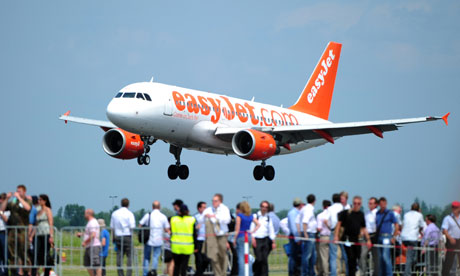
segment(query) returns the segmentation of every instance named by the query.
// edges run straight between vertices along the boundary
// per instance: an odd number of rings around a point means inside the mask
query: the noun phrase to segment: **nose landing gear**
[[[151,156],[147,155],[150,151],[150,145],[152,145],[158,140],[151,136],[141,136],[141,140],[143,141],[144,149],[144,153],[140,156],[137,159],[138,164],[141,165],[149,165],[150,163],[150,157]]]
[[[253,174],[255,180],[258,181],[262,180],[264,177],[267,181],[271,181],[274,179],[275,173],[274,167],[270,165],[266,166],[266,163],[264,159],[261,164],[254,167]]]
[[[187,165],[181,165],[180,159],[180,155],[183,148],[175,146],[174,145],[170,145],[170,153],[173,154],[176,160],[176,164],[173,164],[168,167],[168,177],[172,180],[174,180],[178,178],[178,177],[182,180],[184,180],[188,178],[189,174],[189,169]]]

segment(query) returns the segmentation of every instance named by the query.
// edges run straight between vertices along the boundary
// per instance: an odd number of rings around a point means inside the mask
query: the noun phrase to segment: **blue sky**
[[[227,204],[232,207],[245,196],[252,196],[250,203],[254,206],[264,199],[274,202],[278,209],[289,208],[293,198],[315,193],[320,201],[335,192],[346,190],[352,195],[386,196],[391,204],[399,202],[408,206],[416,196],[431,204],[445,204],[460,197],[460,149],[458,145],[460,100],[458,77],[460,70],[460,3],[456,1],[335,1],[331,2],[295,1],[129,1],[1,1],[0,6],[0,78],[2,86],[0,115],[2,126],[1,191],[13,190],[17,184],[26,183],[31,194],[47,193],[56,207],[75,202],[101,211],[111,208],[110,194],[131,199],[133,209],[148,208],[153,200],[158,199],[167,207],[177,197],[194,207],[198,200],[208,201],[215,192],[223,193]],[[414,117],[452,113],[448,128],[441,122],[411,125],[386,135],[383,140],[371,135],[340,139],[336,143],[292,155],[272,158],[267,162],[276,168],[276,179],[271,182],[255,182],[252,177],[254,163],[235,156],[218,156],[185,150],[181,160],[190,167],[191,175],[187,181],[170,181],[165,172],[174,159],[165,143],[156,143],[152,149],[150,166],[139,167],[135,161],[122,161],[111,158],[103,152],[101,143],[103,132],[98,128],[74,124],[66,125],[56,118],[70,108],[72,115],[104,120],[106,106],[119,89],[130,83],[149,80],[152,76],[159,82],[207,91],[279,105],[289,106],[296,101],[328,41],[338,41],[343,45],[330,116],[330,121],[343,122]]]

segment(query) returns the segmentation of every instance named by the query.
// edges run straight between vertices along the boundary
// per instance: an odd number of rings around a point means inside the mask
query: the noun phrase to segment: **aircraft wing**
[[[59,117],[60,120],[64,120],[66,122],[64,123],[71,122],[83,124],[101,127],[105,131],[109,129],[116,128],[117,128],[115,125],[108,121],[95,120],[91,119],[83,118],[79,117],[69,116],[70,112],[69,111]]]
[[[406,124],[426,122],[443,119],[447,125],[447,117],[451,114],[449,113],[441,117],[424,117],[404,119],[359,122],[341,123],[334,123],[307,125],[285,126],[281,126],[254,128],[253,129],[272,134],[273,136],[281,135],[281,143],[295,143],[303,141],[313,140],[322,138],[333,144],[335,139],[340,137],[372,133],[381,138],[383,138],[383,132],[393,131]],[[225,140],[229,140],[234,134],[243,129],[244,128],[223,128],[221,127],[216,129],[215,135]]]

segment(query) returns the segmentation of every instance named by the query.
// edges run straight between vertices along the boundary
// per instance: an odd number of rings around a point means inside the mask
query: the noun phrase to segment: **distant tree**
[[[136,223],[138,223],[147,212],[144,208],[143,208],[139,210],[134,212],[135,219]],[[137,226],[137,224],[135,225]]]
[[[68,221],[70,226],[84,226],[86,223],[84,216],[85,208],[84,206],[81,206],[77,204],[67,204],[64,209],[64,213],[63,218],[67,220]]]
[[[54,219],[54,225],[57,229],[61,229],[63,227],[69,226],[69,221],[59,216],[55,216]]]
[[[167,217],[171,217],[175,215],[175,212],[172,210],[168,208],[161,208],[161,212]]]
[[[284,209],[282,210],[281,210],[277,212],[276,213],[277,216],[281,219],[285,218],[286,216],[287,218],[287,215],[289,211],[290,210]]]

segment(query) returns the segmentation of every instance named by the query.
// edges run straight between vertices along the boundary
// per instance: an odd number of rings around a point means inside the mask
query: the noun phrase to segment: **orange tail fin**
[[[342,44],[334,42],[330,42],[323,53],[316,67],[297,101],[290,109],[306,113],[326,120],[328,119],[333,92],[340,55]]]

